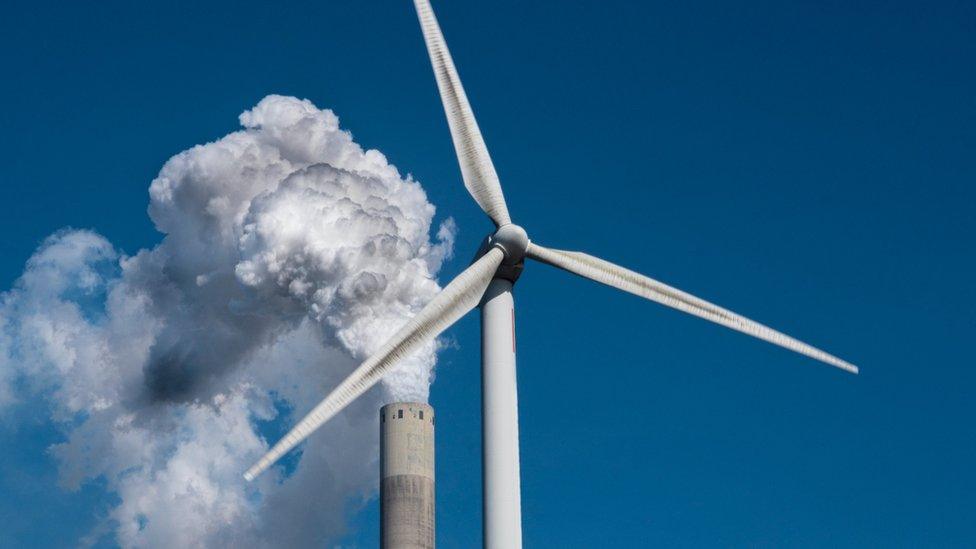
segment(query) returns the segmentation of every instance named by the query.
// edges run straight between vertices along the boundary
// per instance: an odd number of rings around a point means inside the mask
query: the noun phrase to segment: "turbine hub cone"
[[[513,224],[507,224],[498,228],[496,232],[488,238],[488,243],[489,247],[498,247],[504,252],[505,256],[503,263],[508,265],[521,264],[525,258],[529,243],[529,239],[525,230],[520,226]]]

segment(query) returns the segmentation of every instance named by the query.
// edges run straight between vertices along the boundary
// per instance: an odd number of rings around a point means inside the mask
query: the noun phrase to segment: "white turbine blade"
[[[788,349],[853,373],[859,372],[857,367],[836,357],[768,327],[660,282],[587,254],[550,249],[531,243],[527,251],[529,257],[584,277],[719,324]]]
[[[434,338],[472,309],[476,307],[503,258],[503,252],[497,248],[492,248],[453,280],[379,350],[364,362],[338,386],[269,451],[244,474],[245,479],[252,480],[382,378],[399,360],[409,355],[424,343]]]
[[[499,227],[511,222],[499,180],[443,36],[428,0],[415,0],[415,5],[433,68],[466,188],[479,205]]]

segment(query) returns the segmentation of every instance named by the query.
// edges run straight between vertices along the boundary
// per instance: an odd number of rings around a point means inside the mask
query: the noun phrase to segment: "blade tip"
[[[834,363],[834,365],[850,373],[855,375],[859,375],[859,367],[855,365],[839,359],[836,360],[838,361]]]

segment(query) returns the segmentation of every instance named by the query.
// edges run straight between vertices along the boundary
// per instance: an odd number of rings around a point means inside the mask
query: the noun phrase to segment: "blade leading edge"
[[[453,280],[379,350],[365,361],[294,427],[244,474],[245,479],[251,481],[382,378],[398,361],[438,335],[479,304],[479,301],[505,255],[499,248],[492,248]]]
[[[511,223],[510,218],[498,177],[435,16],[428,0],[415,0],[415,5],[434,72],[466,188],[483,210],[499,226]]]
[[[549,249],[531,242],[527,252],[528,257],[584,277],[730,328],[856,374],[859,369],[854,365],[775,330],[653,279],[584,253]]]

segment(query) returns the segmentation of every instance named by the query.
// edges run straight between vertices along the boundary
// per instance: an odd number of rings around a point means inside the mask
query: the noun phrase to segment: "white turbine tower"
[[[470,194],[498,228],[484,240],[476,260],[444,288],[420,312],[328,395],[243,476],[251,481],[382,378],[399,361],[435,337],[480,304],[482,311],[482,369],[484,546],[491,549],[521,548],[521,525],[513,287],[526,257],[750,335],[853,373],[858,371],[854,365],[784,334],[663,283],[585,253],[547,248],[530,241],[524,229],[511,221],[499,180],[438,24],[428,0],[414,0],[465,184]]]

